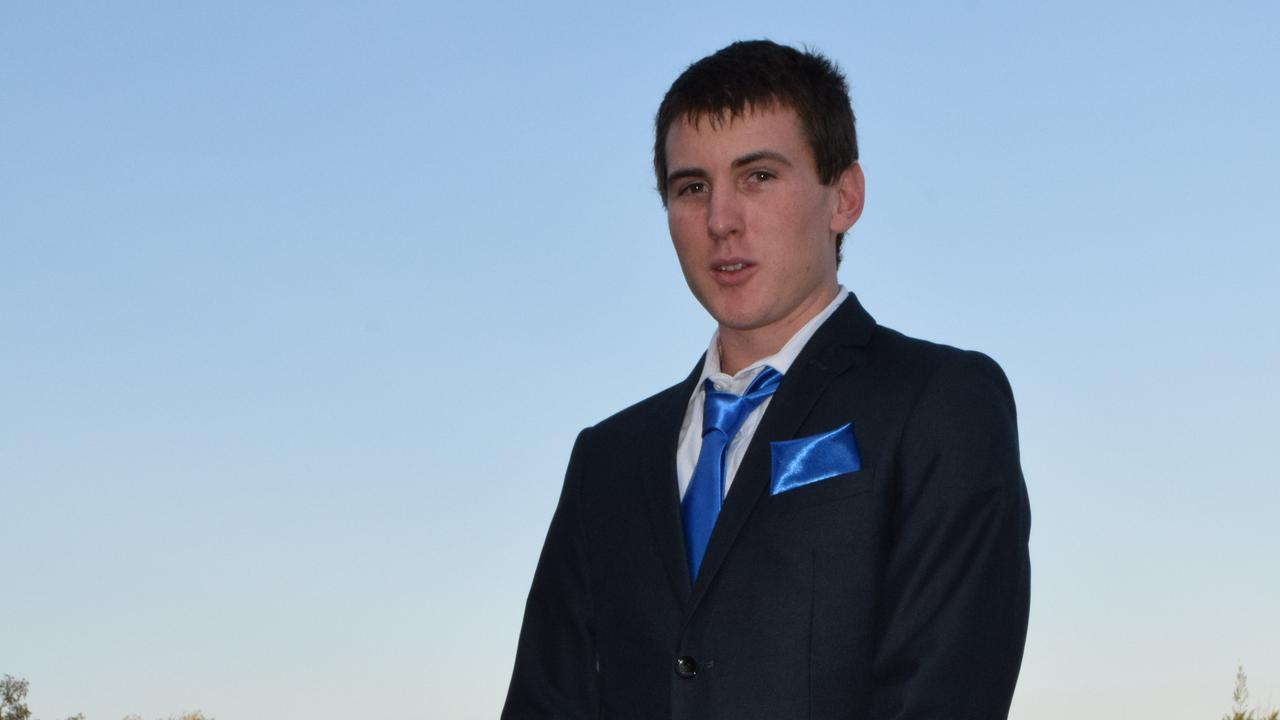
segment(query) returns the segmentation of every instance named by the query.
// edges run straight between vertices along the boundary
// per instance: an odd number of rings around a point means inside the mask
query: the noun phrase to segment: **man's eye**
[[[761,170],[750,172],[749,179],[754,182],[765,182],[772,179],[776,176],[769,171]]]
[[[680,187],[678,194],[682,195],[702,193],[706,191],[706,184],[703,182],[693,182]]]

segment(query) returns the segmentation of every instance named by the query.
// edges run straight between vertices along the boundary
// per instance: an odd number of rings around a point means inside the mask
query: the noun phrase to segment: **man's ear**
[[[839,234],[847,232],[859,218],[862,212],[865,198],[865,179],[859,163],[854,162],[851,166],[845,169],[837,179],[834,186],[837,194],[837,204],[833,211],[830,230],[834,233]]]

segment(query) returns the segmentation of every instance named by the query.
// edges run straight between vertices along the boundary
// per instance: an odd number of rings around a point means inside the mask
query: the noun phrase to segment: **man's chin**
[[[735,308],[711,313],[721,330],[740,333],[758,330],[771,324],[767,313],[759,310],[754,311],[744,308]]]

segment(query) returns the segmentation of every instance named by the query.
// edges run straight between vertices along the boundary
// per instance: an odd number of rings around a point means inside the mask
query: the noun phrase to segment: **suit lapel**
[[[673,591],[682,605],[686,604],[690,595],[689,571],[684,546],[676,465],[676,459],[680,430],[690,397],[701,372],[703,361],[700,360],[686,379],[666,393],[653,414],[651,423],[643,437],[655,439],[644,444],[640,468],[646,488],[647,505],[658,553],[667,572]]]
[[[769,485],[771,472],[770,441],[793,438],[831,381],[859,363],[864,357],[864,347],[876,325],[851,292],[848,297],[808,342],[784,377],[750,443],[728,493],[713,531],[686,609],[686,619],[691,615],[705,594],[740,531]]]

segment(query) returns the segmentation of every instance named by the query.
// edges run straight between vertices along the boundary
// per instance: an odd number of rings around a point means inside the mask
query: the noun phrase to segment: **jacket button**
[[[691,679],[697,674],[697,664],[693,657],[685,656],[679,656],[675,662],[675,671],[678,676],[685,679]]]

